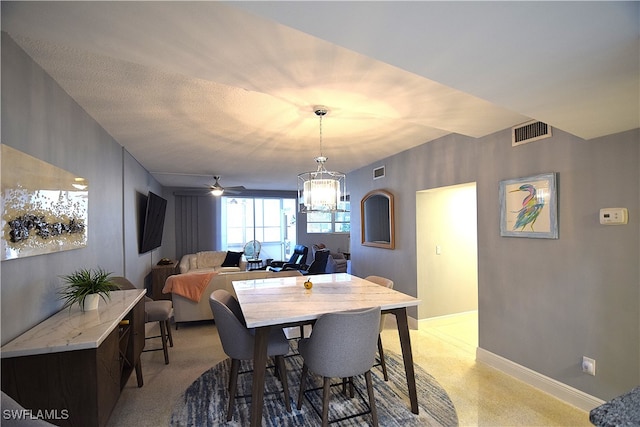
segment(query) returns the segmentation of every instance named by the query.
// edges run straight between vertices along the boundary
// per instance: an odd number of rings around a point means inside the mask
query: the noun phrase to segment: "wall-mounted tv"
[[[141,201],[140,206],[141,227],[142,233],[139,242],[139,254],[148,252],[161,246],[162,242],[163,229],[166,210],[167,200],[149,191],[148,197],[140,197]]]

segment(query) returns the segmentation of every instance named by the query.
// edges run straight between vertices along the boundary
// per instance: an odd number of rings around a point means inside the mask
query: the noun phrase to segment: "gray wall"
[[[89,207],[88,244],[85,248],[31,257],[1,261],[1,339],[3,344],[58,311],[62,305],[55,293],[60,284],[59,276],[68,274],[81,267],[101,267],[117,275],[125,274],[140,288],[152,266],[161,256],[173,257],[172,200],[169,204],[163,248],[139,256],[137,246],[137,212],[136,191],[146,195],[150,190],[162,195],[162,188],[122,147],[83,110],[36,64],[4,33],[2,33],[2,88],[1,99],[2,143],[85,178],[89,181]]]
[[[124,275],[138,287],[148,287],[150,283],[150,270],[156,264],[158,260],[164,257],[175,259],[175,235],[174,231],[175,213],[174,198],[172,194],[164,189],[127,151],[123,149],[123,184],[121,197],[123,198],[124,207],[122,215],[124,220],[124,248],[125,266]],[[147,196],[149,191],[167,199],[167,206],[163,234],[162,247],[144,254],[139,254],[139,237],[142,232],[139,228],[140,222],[139,218],[141,198]]]
[[[397,290],[416,295],[416,191],[477,181],[478,227],[479,345],[484,349],[606,401],[640,383],[640,256],[639,195],[640,133],[638,129],[589,141],[585,141],[556,129],[552,138],[512,148],[508,129],[480,139],[449,135],[348,174],[352,205],[352,272],[359,276],[377,274],[393,278]],[[529,176],[547,172],[558,172],[559,240],[499,237],[498,185],[500,180]],[[359,199],[374,187],[388,189],[395,195],[396,231],[396,251],[359,246]],[[598,221],[598,211],[604,207],[628,207],[630,224],[623,226],[601,226]],[[597,377],[581,374],[580,363],[583,355],[597,359]],[[386,178],[372,181],[372,167],[386,165]]]

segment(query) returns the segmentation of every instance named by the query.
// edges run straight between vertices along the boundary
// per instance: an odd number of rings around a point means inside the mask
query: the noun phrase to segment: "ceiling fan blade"
[[[214,194],[216,196],[220,196],[224,194],[239,194],[246,190],[244,186],[240,186],[226,187],[219,183],[221,177],[218,175],[214,175],[214,180],[215,180],[214,184],[209,186],[213,194],[213,190],[221,190],[221,194]]]
[[[247,189],[243,186],[236,186],[232,187],[224,187],[224,192],[230,194],[240,194],[246,190]]]
[[[218,194],[218,196],[225,194],[228,195],[237,195],[247,190],[244,186],[233,186],[227,187],[220,183],[221,176],[217,175],[197,174],[165,172],[151,172],[157,178],[162,176],[181,177],[194,179],[199,178],[209,178],[205,180],[197,179],[200,182],[196,184],[204,186],[208,190],[202,190],[203,194],[205,192],[211,193],[214,189],[222,190],[222,194]],[[186,187],[194,187],[194,185],[183,185]],[[211,178],[213,178],[215,182],[211,183]]]

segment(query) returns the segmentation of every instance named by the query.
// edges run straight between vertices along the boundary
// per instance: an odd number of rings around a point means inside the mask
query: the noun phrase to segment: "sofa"
[[[247,266],[247,260],[242,256],[242,252],[224,251],[203,251],[193,254],[186,254],[180,259],[179,268],[181,274],[198,271],[200,272],[211,271],[222,272],[245,271]]]
[[[300,272],[295,270],[276,272],[265,270],[256,270],[252,271],[222,271],[214,273],[208,282],[198,302],[172,292],[172,296],[174,311],[174,317],[176,324],[183,322],[187,322],[214,319],[209,304],[209,296],[215,290],[220,289],[224,289],[235,295],[233,288],[232,282],[238,280],[247,280],[280,277],[284,277],[301,276]],[[181,276],[180,274],[172,277]]]
[[[348,268],[348,264],[345,256],[341,253],[331,251],[328,259],[326,268],[325,273],[346,273]],[[314,244],[312,247],[312,259],[315,259],[315,253],[318,251],[329,251],[324,244]]]

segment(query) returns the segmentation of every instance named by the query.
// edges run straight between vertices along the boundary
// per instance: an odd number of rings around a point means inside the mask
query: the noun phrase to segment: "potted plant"
[[[82,311],[95,310],[98,306],[99,298],[105,300],[110,299],[110,291],[115,288],[109,277],[111,273],[107,272],[101,268],[91,269],[82,268],[69,275],[61,276],[65,283],[59,294],[61,299],[65,301],[64,307],[70,307],[74,304],[78,303]]]

